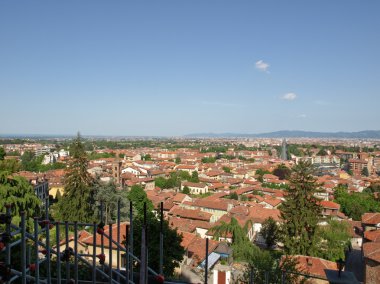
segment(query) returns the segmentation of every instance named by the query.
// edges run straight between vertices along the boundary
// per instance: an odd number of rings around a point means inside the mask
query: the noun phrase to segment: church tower
[[[122,162],[121,162],[119,157],[119,153],[116,153],[116,158],[114,162],[112,164],[112,169],[113,179],[116,184],[119,185],[121,184],[121,170]]]

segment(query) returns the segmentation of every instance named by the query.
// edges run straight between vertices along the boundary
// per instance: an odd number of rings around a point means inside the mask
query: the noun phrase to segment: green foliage
[[[185,249],[181,246],[182,236],[178,234],[176,230],[170,228],[166,219],[163,223],[163,232],[164,238],[163,247],[164,251],[163,264],[163,272],[166,277],[169,277],[173,275],[176,267],[179,267],[185,253]],[[159,250],[160,222],[155,218],[153,214],[148,214],[147,218],[148,238],[149,263],[149,267],[156,271],[159,271]],[[133,233],[134,231],[134,256],[135,254],[139,259],[141,255],[141,236],[143,224],[143,220],[142,216],[137,216],[134,220]]]
[[[265,240],[267,247],[269,248],[276,244],[279,238],[279,228],[275,220],[271,217],[270,217],[264,221],[262,225],[262,227],[260,233],[263,237]]]
[[[103,213],[104,218],[103,223],[108,224],[111,222],[115,222],[117,218],[117,206],[120,201],[120,218],[122,222],[128,219],[129,207],[128,192],[125,190],[117,190],[115,183],[105,184],[101,184],[98,180],[95,189],[95,206],[94,210],[95,214],[94,218],[98,219],[100,215],[100,208],[103,203]]]
[[[21,165],[18,160],[14,159],[6,159],[0,161],[0,172],[3,171],[10,172],[8,173],[13,173],[17,172],[21,169]]]
[[[18,223],[20,220],[20,212],[24,211],[29,224],[30,226],[32,223],[32,219],[29,219],[40,215],[40,210],[41,202],[36,195],[33,188],[25,178],[17,176],[10,178],[8,172],[0,172],[0,212],[5,212],[5,205],[9,204],[12,205],[11,212],[14,217],[13,222],[18,225]]]
[[[317,236],[320,238],[318,247],[313,255],[313,256],[320,257],[332,261],[336,261],[341,258],[341,259],[345,259],[345,250],[349,244],[350,240],[349,227],[348,223],[342,221],[330,220],[327,226],[319,226],[317,232]]]
[[[235,218],[231,218],[230,224],[223,221],[218,225],[215,226],[210,229],[214,234],[214,238],[218,241],[220,237],[227,238],[229,234],[232,235],[232,244],[234,259],[237,261],[245,261],[249,260],[252,255],[254,250],[254,246],[247,236],[249,227],[251,222],[247,222],[244,227],[241,227],[237,220]]]
[[[2,159],[3,161],[6,155],[6,153],[3,147],[0,147],[0,162]]]
[[[152,159],[150,154],[145,154],[147,155],[142,156],[142,160],[145,161],[151,161]]]
[[[36,172],[44,172],[50,170],[63,169],[67,166],[63,163],[56,163],[44,165],[42,163],[44,156],[43,155],[37,156],[32,152],[30,151],[25,151],[23,155],[21,157],[21,166],[22,170]]]
[[[148,244],[149,254],[149,266],[157,272],[159,269],[159,246],[160,224],[159,220],[155,216],[153,212],[153,204],[147,197],[143,189],[139,186],[133,186],[128,195],[129,200],[133,202],[133,208],[135,213],[133,230],[134,236],[134,254],[140,258],[141,250],[141,236],[143,224],[144,209],[144,202],[146,203],[147,211]],[[164,265],[163,269],[166,276],[170,276],[173,275],[175,268],[179,266],[185,252],[181,245],[182,237],[177,234],[176,230],[170,228],[168,222],[165,220],[163,224],[164,244],[163,245],[165,254],[164,255]]]
[[[231,168],[227,167],[228,166],[223,166],[223,168],[222,168],[224,172],[229,173],[231,173]]]
[[[328,155],[327,151],[323,148],[321,148],[317,154],[317,156],[324,156]]]
[[[216,159],[217,158],[211,157],[205,157],[201,159],[202,163],[215,163]]]
[[[361,170],[361,174],[367,177],[369,176],[369,172],[367,167],[364,167],[362,171]]]
[[[84,222],[89,222],[93,220],[94,193],[94,182],[93,180],[87,171],[88,165],[88,158],[85,152],[84,146],[78,133],[77,137],[70,146],[71,159],[69,160],[64,179],[64,193],[61,199],[55,208],[57,216],[62,220]]]
[[[182,192],[182,193],[186,194],[190,194],[190,190],[188,186],[184,186]]]
[[[279,164],[276,169],[273,170],[273,175],[276,175],[281,180],[287,179],[291,172],[291,170],[283,164]]]
[[[231,199],[238,200],[238,198],[239,198],[237,193],[235,192],[234,192],[230,194],[229,197]]]
[[[282,240],[286,254],[296,255],[297,254],[310,256],[316,244],[316,231],[321,213],[321,208],[316,197],[314,195],[318,190],[318,185],[313,175],[313,166],[308,162],[301,162],[292,168],[292,173],[289,178],[290,184],[287,197],[280,207],[281,218],[283,221],[281,228]]]
[[[279,189],[287,189],[290,187],[286,184],[282,184],[272,183],[267,183],[263,182],[262,185],[263,188]]]
[[[216,153],[223,153],[227,152],[228,148],[229,147],[223,146],[210,146],[206,148],[202,148],[200,152],[203,153],[207,153],[211,152]]]
[[[181,162],[181,161],[180,157],[176,157],[175,159],[175,163],[178,164],[182,163]]]
[[[112,153],[105,152],[103,153],[92,152],[88,155],[88,159],[91,160],[95,160],[105,158],[111,158],[115,157],[115,153],[112,152]]]
[[[187,171],[179,171],[177,172],[171,173],[170,177],[168,178],[159,177],[155,179],[155,185],[163,189],[168,189],[178,187],[180,186],[182,181],[187,181],[196,183],[199,182],[198,173],[199,172],[193,171],[191,176]]]
[[[296,284],[305,283],[305,281],[298,278],[298,276],[294,274],[288,273],[285,274],[285,282],[282,282],[282,271],[293,272],[301,272],[297,268],[298,262],[293,258],[285,257],[281,260],[279,256],[272,254],[268,251],[262,250],[256,247],[255,246],[254,252],[248,263],[248,267],[245,272],[243,282],[248,283],[252,272],[253,283],[266,283],[267,278],[270,282],[268,283],[277,284],[285,283],[290,284]]]
[[[292,154],[298,157],[302,156],[305,154],[299,149],[299,145],[293,144],[289,144],[287,145],[288,155],[286,156],[290,157],[291,155]],[[280,152],[281,154],[281,151]]]
[[[17,151],[11,151],[5,154],[8,156],[20,156],[21,155],[19,151],[15,150]],[[1,152],[1,149],[0,151]],[[1,154],[0,155],[1,157]]]
[[[257,169],[256,171],[256,175],[258,175],[258,180],[261,182],[263,182],[263,176],[264,174],[268,174],[272,173],[268,171],[263,169]]]
[[[347,189],[343,187],[337,187],[334,193],[334,197],[335,197],[334,201],[341,205],[340,210],[346,215],[354,220],[361,220],[362,215],[367,212],[380,212],[380,204],[374,197],[372,193],[368,193],[364,192],[360,193],[348,193]]]
[[[198,183],[199,181],[198,173],[197,171],[193,171],[190,179],[188,180],[191,182]]]
[[[144,201],[146,204],[147,212],[152,212],[154,208],[152,203],[148,198],[146,194],[146,193],[142,187],[138,185],[134,185],[128,193],[127,197],[132,203],[133,208],[137,215],[139,216],[143,216],[144,208]]]

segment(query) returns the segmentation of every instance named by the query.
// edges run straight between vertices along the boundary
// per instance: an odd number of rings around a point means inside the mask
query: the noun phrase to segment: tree
[[[363,191],[362,193],[356,192],[352,193],[348,193],[347,188],[340,186],[335,189],[334,194],[334,201],[341,205],[341,211],[346,215],[351,218],[355,220],[361,220],[362,215],[367,212],[380,212],[380,203],[375,199],[374,194]]]
[[[267,247],[269,248],[276,244],[277,241],[279,237],[279,234],[278,236],[279,231],[278,226],[275,220],[271,217],[269,217],[263,222],[262,227],[260,233],[263,237],[265,240]]]
[[[231,172],[231,168],[227,167],[228,166],[223,166],[223,168],[222,168],[224,172],[229,173]]]
[[[280,180],[284,180],[285,179],[290,175],[291,171],[290,169],[283,164],[279,164],[277,168],[273,170],[273,175],[276,175]]]
[[[230,199],[238,200],[239,197],[237,193],[236,192],[232,192],[229,196]]]
[[[215,226],[210,229],[214,233],[214,237],[217,241],[221,237],[227,238],[228,234],[232,236],[232,243],[233,253],[235,260],[242,261],[247,261],[252,255],[254,250],[254,246],[247,236],[248,234],[248,229],[251,224],[248,220],[243,227],[242,227],[236,219],[232,217],[229,223],[223,221],[218,225]]]
[[[282,221],[281,231],[282,235],[282,240],[286,254],[290,254],[311,255],[316,244],[316,231],[321,213],[321,207],[319,204],[319,200],[313,195],[318,192],[318,185],[313,175],[313,169],[311,163],[301,161],[300,163],[292,168],[292,172],[289,178],[290,184],[289,188],[287,190],[288,194],[286,199],[280,207],[280,214]]]
[[[190,190],[188,186],[184,186],[182,192],[182,193],[186,194],[190,194]]]
[[[57,214],[62,220],[69,221],[89,222],[93,220],[94,193],[95,193],[94,187],[94,181],[87,171],[88,165],[88,158],[86,153],[79,133],[70,146],[70,157],[64,178],[64,193],[61,199],[57,204]]]
[[[361,172],[361,174],[367,177],[369,176],[369,172],[367,167],[364,167]]]
[[[178,164],[182,163],[181,162],[181,161],[180,157],[176,157],[175,159],[175,163]]]
[[[198,183],[199,181],[198,173],[197,171],[193,171],[190,179],[188,180],[191,182]]]
[[[2,159],[3,161],[6,155],[6,153],[3,147],[0,147],[0,162]]]
[[[322,148],[322,150],[321,148],[317,154],[319,156],[324,156],[328,155],[328,154],[325,149]]]
[[[320,257],[332,261],[336,261],[345,258],[345,250],[349,244],[350,240],[349,227],[348,223],[343,221],[329,220],[328,225],[326,226],[319,226],[317,232],[317,236],[320,238],[318,248],[313,256]]]
[[[284,256],[280,258],[280,255],[272,254],[268,251],[265,251],[255,247],[254,252],[248,262],[247,268],[242,279],[244,283],[248,283],[252,272],[253,283],[266,283],[267,278],[271,283],[276,284],[286,283],[291,284],[296,284],[305,283],[305,280],[301,279],[295,274],[289,273],[290,272],[297,273],[301,272],[297,267],[298,263],[296,259],[290,257]],[[286,270],[285,278],[285,282],[282,282],[282,272]]]
[[[135,214],[133,219],[134,247],[134,254],[140,258],[141,250],[141,235],[144,222],[144,203],[146,203],[147,211],[146,217],[147,216],[148,244],[149,266],[157,272],[159,269],[159,245],[160,225],[160,221],[158,220],[153,212],[153,203],[148,199],[146,194],[140,186],[134,185],[128,195],[128,198],[132,201]],[[182,246],[181,247],[182,238],[175,229],[171,229],[166,219],[163,223],[163,229],[164,241],[163,245],[164,251],[164,262],[163,271],[166,276],[170,276],[173,275],[175,268],[179,266],[185,252]]]
[[[101,184],[98,180],[95,189],[96,189],[95,200],[96,201],[94,210],[95,214],[94,218],[99,218],[100,214],[101,205],[103,205],[104,223],[108,224],[117,220],[117,210],[118,202],[120,202],[120,218],[122,222],[128,219],[129,207],[128,192],[125,190],[117,190],[115,183]]]
[[[26,217],[30,226],[33,222],[31,218],[34,217],[38,217],[40,213],[40,208],[42,204],[38,197],[36,195],[33,187],[25,178],[18,176],[13,177],[9,177],[9,173],[5,171],[0,172],[0,212],[4,212],[4,207],[8,204],[12,205],[11,209],[12,215],[14,217],[13,222],[18,225],[18,221],[20,220],[20,212],[26,212]]]
[[[146,203],[147,208],[147,212],[152,212],[154,208],[153,205],[146,195],[146,193],[142,187],[138,185],[133,185],[127,196],[130,201],[132,202],[133,208],[136,214],[140,216],[143,216],[144,212],[144,203]]]
[[[1,161],[0,162],[0,172],[3,171],[9,172],[10,173],[14,173],[19,171],[21,167],[20,163],[15,159],[6,159]]]

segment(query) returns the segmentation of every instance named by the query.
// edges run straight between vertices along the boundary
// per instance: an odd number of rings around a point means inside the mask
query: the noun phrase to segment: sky
[[[1,0],[0,5],[0,134],[65,134],[74,135],[79,131],[84,135],[161,136],[177,136],[193,133],[260,133],[280,130],[341,131],[380,130],[380,1],[373,0],[257,1],[198,0],[128,1],[67,0],[63,1],[11,1]]]

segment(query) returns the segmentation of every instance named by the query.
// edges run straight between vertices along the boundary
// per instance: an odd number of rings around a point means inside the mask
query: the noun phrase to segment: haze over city
[[[280,130],[343,131],[377,130],[379,118],[378,106],[379,90],[380,39],[378,35],[380,3],[376,1],[148,1],[141,2],[121,1],[67,1],[61,2],[39,1],[0,1],[0,95],[1,99],[0,134],[74,134],[78,131],[85,135],[183,135],[191,133],[213,132],[256,133]]]

